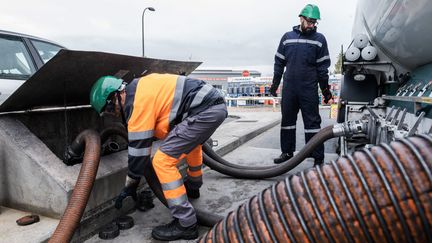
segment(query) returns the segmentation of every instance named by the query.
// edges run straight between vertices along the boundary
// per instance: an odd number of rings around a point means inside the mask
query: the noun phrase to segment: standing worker
[[[98,79],[91,89],[90,98],[91,106],[99,113],[108,112],[122,118],[128,129],[128,173],[125,187],[116,199],[115,208],[122,208],[122,202],[126,197],[131,196],[136,200],[136,193],[140,180],[144,175],[144,169],[151,163],[161,184],[164,196],[174,219],[171,223],[155,227],[152,232],[153,239],[161,240],[194,239],[198,237],[196,212],[187,198],[199,198],[199,189],[202,184],[202,145],[214,132],[227,116],[227,109],[223,98],[217,90],[203,81],[177,75],[165,74],[150,74],[150,75],[135,79],[128,86],[120,79],[110,76],[106,76]],[[185,157],[188,165],[187,177],[184,183],[176,165]],[[154,137],[163,141],[152,159],[150,159],[152,142]]]
[[[296,145],[296,122],[299,109],[301,109],[304,125],[305,136],[306,144],[320,129],[321,119],[319,113],[319,100],[317,86],[318,82],[326,104],[332,99],[332,95],[329,89],[328,80],[328,69],[330,65],[330,59],[326,40],[323,34],[317,32],[317,20],[320,20],[320,12],[318,6],[311,4],[307,4],[302,10],[299,15],[300,21],[300,25],[294,26],[292,31],[285,33],[282,37],[275,55],[274,75],[270,92],[273,96],[277,96],[276,92],[283,75],[282,102],[281,106],[282,112],[282,118],[280,138],[282,152],[280,156],[274,159],[274,163],[278,164],[289,160],[293,155]],[[315,160],[315,165],[322,164],[324,159],[324,144],[314,150],[312,156]]]

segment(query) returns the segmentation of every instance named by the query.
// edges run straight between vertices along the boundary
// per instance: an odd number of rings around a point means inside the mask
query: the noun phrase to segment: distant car
[[[65,47],[45,39],[23,34],[0,30],[0,104],[4,102],[9,96],[31,76],[62,49],[65,49]]]

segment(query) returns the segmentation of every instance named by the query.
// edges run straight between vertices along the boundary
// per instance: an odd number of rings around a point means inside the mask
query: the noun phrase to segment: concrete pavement
[[[232,111],[229,109],[229,116],[226,122],[216,130],[212,137],[213,140],[217,141],[217,145],[213,148],[218,154],[222,156],[232,151],[248,141],[280,123],[281,116],[280,112],[262,111],[255,112],[249,111],[250,112]]]
[[[229,161],[244,165],[257,166],[273,165],[271,158],[275,157],[280,154],[280,148],[266,148],[261,145],[257,146],[260,140],[267,141],[270,139],[277,140],[280,138],[274,136],[274,133],[264,133],[265,131],[272,130],[279,131],[280,112],[246,112],[230,111],[230,118],[217,130],[212,138],[218,141],[218,146],[214,148],[219,154],[223,154],[225,159]],[[192,200],[193,205],[198,208],[224,216],[252,197],[276,182],[283,179],[287,176],[312,167],[313,163],[312,159],[308,159],[291,171],[286,174],[273,178],[262,180],[247,180],[235,179],[221,174],[206,167],[203,172],[204,184],[200,190],[202,196],[198,199]],[[131,229],[125,231],[121,231],[120,236],[112,240],[102,240],[96,235],[87,241],[92,243],[99,242],[160,242],[151,238],[151,231],[154,226],[171,222],[170,211],[155,198],[155,203],[156,207],[147,212],[136,211],[130,214],[134,219],[136,225]],[[337,155],[331,153],[326,153],[326,160],[336,159]],[[200,235],[203,235],[210,229],[206,227],[199,227]],[[196,242],[182,240],[177,242]]]
[[[280,123],[280,112],[262,111],[240,111],[229,109],[229,118],[217,130],[211,138],[218,144],[214,149],[218,154],[223,155],[227,154],[248,141]],[[260,183],[255,180],[253,188],[248,185],[252,181],[238,180],[234,180],[209,169],[210,168],[204,167],[204,184],[201,190],[201,197],[192,202],[195,206],[224,216],[233,207],[238,205],[251,196],[254,195],[254,191],[267,187],[268,182]],[[170,222],[171,218],[169,210],[155,198],[155,208],[145,212],[136,211],[130,214],[135,220],[135,226],[131,229],[120,232],[120,236],[112,240],[100,240],[97,234],[85,242],[160,242],[151,238],[151,232],[152,228],[158,225]],[[202,235],[209,230],[205,227],[199,227],[200,235]],[[174,241],[177,242],[195,242],[193,241]]]
[[[12,243],[17,242],[21,243],[28,242],[42,242],[49,238],[59,221],[59,220],[46,217],[40,216],[40,221],[41,222],[26,226],[18,226],[15,221],[20,218],[27,215],[31,215],[31,212],[26,212],[3,207],[0,207],[1,212],[0,217],[0,243]]]
[[[281,116],[279,111],[273,112],[269,109],[230,109],[228,119],[218,129],[212,137],[219,144],[213,149],[221,155],[225,155],[224,159],[241,164],[252,165],[271,165],[272,161],[268,159],[279,155],[280,150],[275,148],[256,147],[256,142],[247,143],[256,136],[255,141],[279,140],[273,134],[261,139],[262,134],[270,129],[279,130],[278,126]],[[204,184],[201,190],[201,198],[193,201],[195,206],[224,216],[250,198],[277,181],[285,177],[286,175],[264,180],[242,180],[230,178],[208,168],[204,168]],[[15,220],[22,216],[23,212],[2,208],[2,214],[0,214],[0,242],[40,242],[46,240],[54,230],[58,220],[42,217],[40,222],[31,226],[20,227],[16,225]],[[135,221],[135,225],[132,229],[121,231],[120,236],[112,240],[101,240],[96,233],[85,242],[158,242],[151,238],[151,229],[158,225],[170,222],[171,218],[169,211],[155,198],[155,208],[145,212],[135,211],[129,214]],[[294,173],[312,166],[312,161],[307,161],[288,174]],[[199,227],[200,235],[204,234],[209,228]],[[102,214],[101,219],[92,221],[101,227],[98,223],[104,222]],[[108,213],[112,218],[113,214],[118,214],[115,209]],[[326,154],[326,159],[332,157]],[[231,153],[234,149],[238,150]],[[238,149],[241,145],[245,145]]]
[[[214,149],[221,154],[225,154],[233,150],[250,139],[258,135],[262,132],[278,124],[280,119],[280,112],[257,112],[253,111],[247,112],[234,112],[230,111],[230,116],[227,120],[215,133],[212,138],[218,142],[218,146]],[[41,217],[41,221],[35,224],[28,226],[17,226],[15,220],[25,215],[31,214],[31,212],[25,212],[4,207],[1,207],[0,220],[0,243],[5,242],[42,242],[48,239],[54,230],[59,220],[46,217]],[[139,236],[144,235],[150,238],[150,234],[144,232],[150,231],[152,227],[161,223],[169,221],[169,212],[160,212],[156,210],[151,210],[145,216],[146,222],[142,224],[139,223],[139,216],[136,217],[137,226],[133,229],[139,229],[140,234],[135,234],[138,243],[147,237],[142,238]],[[158,210],[162,211],[166,210],[163,205],[155,201]],[[98,236],[96,235],[91,239],[98,241]],[[109,212],[105,214],[111,216],[116,213]],[[104,220],[97,220],[91,223],[101,222]],[[116,239],[112,242],[118,242]],[[130,240],[125,241],[130,242]]]

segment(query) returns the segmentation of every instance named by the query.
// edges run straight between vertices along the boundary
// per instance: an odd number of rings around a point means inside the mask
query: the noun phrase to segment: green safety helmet
[[[302,16],[309,18],[314,19],[320,20],[320,12],[318,6],[311,4],[307,4],[302,10],[299,15],[299,17]]]
[[[118,91],[121,87],[123,82],[123,80],[112,76],[104,76],[100,78],[94,83],[94,84],[91,89],[90,96],[90,103],[93,108],[99,113],[101,113],[107,103],[107,100],[111,93]]]

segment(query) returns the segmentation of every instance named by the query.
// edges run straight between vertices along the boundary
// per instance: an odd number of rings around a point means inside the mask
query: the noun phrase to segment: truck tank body
[[[350,138],[346,141],[362,145],[373,144],[380,142],[389,142],[416,133],[427,133],[432,131],[432,36],[428,33],[432,33],[432,5],[429,0],[389,0],[383,1],[359,0],[352,32],[353,42],[347,47],[360,50],[363,54],[354,60],[348,51],[344,54],[343,65],[343,79],[341,85],[341,103],[337,122],[359,119],[370,119],[372,124],[370,134],[360,138]],[[376,49],[377,57],[369,58],[363,55],[364,46],[355,45],[361,36],[366,36],[367,45]]]
[[[368,35],[373,45],[377,48],[388,58],[402,67],[411,71],[418,67],[432,63],[432,35],[428,34],[432,31],[431,19],[432,5],[429,0],[388,0],[384,1],[364,0],[360,0],[358,4],[355,21],[352,34],[353,37],[360,33],[364,33]]]

